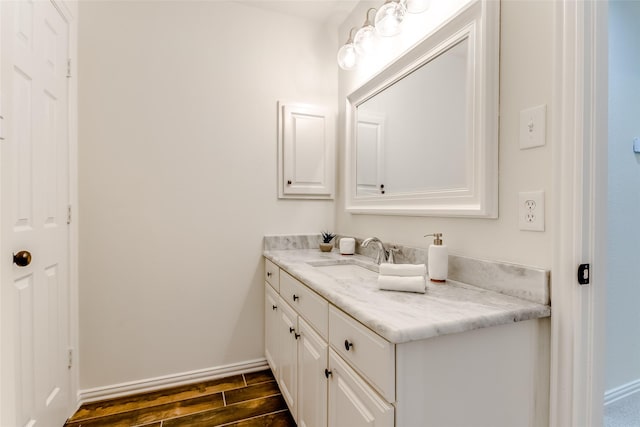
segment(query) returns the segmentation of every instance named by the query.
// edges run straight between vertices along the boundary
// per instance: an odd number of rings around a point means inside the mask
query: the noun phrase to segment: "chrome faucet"
[[[375,263],[379,264],[384,261],[385,262],[394,263],[394,258],[393,253],[399,251],[394,248],[390,250],[387,250],[381,240],[376,237],[371,237],[364,240],[361,245],[362,247],[366,247],[372,242],[378,244],[378,251]]]

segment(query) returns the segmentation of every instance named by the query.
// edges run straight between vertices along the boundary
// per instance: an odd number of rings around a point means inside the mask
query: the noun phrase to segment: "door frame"
[[[54,6],[69,25],[68,54],[70,62],[70,77],[68,81],[68,118],[69,168],[69,202],[72,212],[72,220],[68,227],[69,239],[69,344],[73,360],[71,365],[68,409],[69,417],[77,410],[80,402],[78,397],[79,385],[79,322],[78,299],[79,294],[78,265],[79,226],[78,215],[78,94],[77,76],[78,6],[77,2],[65,0],[50,0]],[[2,371],[4,369],[3,350],[0,354],[0,377],[5,377]],[[0,419],[6,415],[5,411],[11,410],[0,405]],[[5,11],[1,1],[0,3],[0,22]],[[0,402],[6,401],[2,395],[5,387],[0,387]],[[1,97],[5,89],[0,86],[0,102],[4,103],[4,97]],[[3,317],[0,310],[0,322]],[[0,192],[0,201],[3,196]],[[5,116],[4,120],[9,120]]]
[[[555,114],[553,162],[554,213],[555,219],[552,299],[553,303],[551,357],[550,420],[551,427],[582,426],[598,427],[603,423],[606,264],[607,136],[608,70],[607,33],[608,1],[589,1],[561,0],[556,3],[554,95]],[[582,286],[577,283],[577,266],[583,263],[590,263],[590,284]]]
[[[80,383],[79,373],[80,369],[79,328],[79,228],[78,167],[78,34],[79,2],[71,0],[51,0],[53,4],[57,6],[69,24],[69,48],[68,52],[70,61],[68,90],[69,162],[69,197],[70,209],[69,240],[69,300],[70,344],[73,360],[71,361],[69,417],[79,408],[81,402],[79,397]]]

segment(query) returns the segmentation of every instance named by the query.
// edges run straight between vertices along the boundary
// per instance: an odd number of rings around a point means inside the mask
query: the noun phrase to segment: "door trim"
[[[69,200],[71,212],[71,222],[69,226],[69,326],[70,349],[73,356],[70,378],[70,393],[69,412],[70,416],[80,407],[80,381],[79,377],[80,367],[79,334],[79,266],[78,262],[79,244],[79,214],[78,191],[78,62],[78,2],[65,0],[51,0],[60,12],[69,25],[69,42],[68,53],[70,61],[70,77],[68,81],[68,99],[69,177]]]
[[[78,263],[79,231],[78,176],[78,68],[77,62],[78,32],[78,2],[66,0],[50,0],[68,24],[69,33],[68,42],[68,55],[70,62],[68,85],[68,137],[69,159],[69,193],[70,215],[71,221],[68,228],[69,239],[69,349],[71,356],[69,399],[69,417],[80,407],[79,370],[80,365],[79,342],[79,267]]]
[[[598,426],[602,424],[604,358],[604,302],[606,279],[606,218],[607,132],[607,1],[577,2],[571,0],[564,0],[556,4],[556,38],[554,92],[555,115],[553,161],[554,211],[555,220],[552,299],[553,303],[551,357],[550,427],[579,426]],[[591,263],[591,284],[584,286],[577,285],[577,266],[582,263]]]

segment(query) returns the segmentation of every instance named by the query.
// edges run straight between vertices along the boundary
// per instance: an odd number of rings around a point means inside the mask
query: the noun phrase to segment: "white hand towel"
[[[426,276],[426,268],[425,264],[396,264],[384,263],[379,265],[379,272],[381,275],[394,276]]]
[[[408,292],[425,293],[426,287],[426,280],[424,276],[413,276],[409,277],[393,276],[379,275],[378,280],[378,287],[382,290],[401,291]]]

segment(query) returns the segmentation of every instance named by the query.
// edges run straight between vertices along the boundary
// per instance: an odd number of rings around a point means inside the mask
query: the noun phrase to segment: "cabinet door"
[[[328,357],[328,344],[299,316],[298,321],[300,337],[298,345],[298,418],[297,423],[299,427],[327,427],[327,380],[325,373]]]
[[[291,197],[314,198],[332,198],[334,186],[335,141],[334,120],[328,109],[316,106],[280,103],[279,108],[281,132],[280,137],[281,162],[280,173],[281,178],[279,196],[283,198]]]
[[[394,408],[380,397],[374,390],[330,348],[329,353],[329,368],[331,374],[329,381],[329,396],[328,419],[330,427],[394,427]]]
[[[283,396],[293,417],[297,421],[297,338],[299,333],[297,329],[297,315],[293,309],[279,296],[278,304],[279,318],[278,327],[279,331],[278,338],[280,346],[279,353],[279,366],[278,383]]]
[[[275,378],[278,378],[279,356],[280,346],[278,340],[279,308],[278,305],[278,295],[274,289],[269,284],[265,282],[265,356]]]

